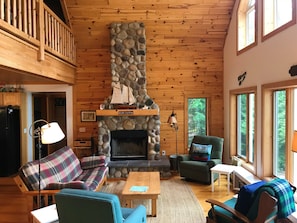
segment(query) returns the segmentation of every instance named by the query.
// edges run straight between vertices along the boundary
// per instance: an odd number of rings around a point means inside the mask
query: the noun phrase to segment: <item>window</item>
[[[230,91],[230,106],[229,110],[230,122],[229,127],[230,125],[230,138],[229,140],[230,156],[236,156],[240,158],[243,162],[245,167],[252,173],[256,174],[256,166],[257,162],[255,162],[257,153],[256,146],[256,125],[257,121],[256,116],[256,98],[257,86],[252,87],[237,89]]]
[[[263,39],[265,39],[286,28],[296,23],[295,13],[295,7],[296,1],[294,0],[263,0]]]
[[[297,156],[291,151],[292,147],[293,131],[297,129],[296,110],[297,112],[297,80],[291,80],[263,85],[262,88],[263,95],[262,100],[264,101],[262,111],[262,132],[261,136],[262,140],[261,149],[262,156],[261,163],[261,170],[263,171],[260,175],[267,177],[275,176],[288,179],[291,182],[297,183],[297,175],[294,171],[294,165],[296,168],[297,162]]]
[[[252,46],[257,43],[256,42],[256,0],[241,0],[238,8],[237,15],[237,50],[238,52],[248,47],[248,46]]]
[[[255,125],[255,94],[253,93],[248,93],[244,94],[241,94],[237,95],[237,128],[237,155],[249,163],[253,163],[254,161],[254,147],[255,129],[254,131]]]
[[[190,148],[191,142],[194,136],[195,135],[199,134],[200,135],[207,135],[207,99],[205,98],[188,98],[187,102],[188,106],[188,148]]]
[[[274,103],[273,108],[273,175],[281,178],[285,178],[286,158],[286,91],[284,90],[276,90],[273,94],[273,99]]]

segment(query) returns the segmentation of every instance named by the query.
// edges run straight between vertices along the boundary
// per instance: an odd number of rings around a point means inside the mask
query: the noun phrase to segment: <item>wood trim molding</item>
[[[156,109],[108,109],[104,110],[96,110],[96,115],[99,116],[148,116],[159,115],[159,111]]]

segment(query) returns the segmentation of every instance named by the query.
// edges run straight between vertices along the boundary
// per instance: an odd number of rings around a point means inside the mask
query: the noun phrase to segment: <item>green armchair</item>
[[[178,155],[177,159],[180,176],[189,179],[203,183],[207,184],[211,184],[211,173],[210,169],[217,164],[222,163],[223,143],[225,139],[215,136],[205,136],[197,135],[193,138],[189,154]],[[217,174],[214,175],[214,181],[218,178]],[[199,151],[200,147],[202,147],[202,151]]]

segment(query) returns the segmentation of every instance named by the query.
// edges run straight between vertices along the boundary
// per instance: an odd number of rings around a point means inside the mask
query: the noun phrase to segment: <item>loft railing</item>
[[[39,60],[44,60],[44,53],[48,52],[70,63],[75,65],[76,61],[76,50],[74,41],[74,37],[70,28],[60,19],[56,16],[54,12],[43,3],[43,0],[0,0],[0,28],[19,38],[36,46],[39,48]]]

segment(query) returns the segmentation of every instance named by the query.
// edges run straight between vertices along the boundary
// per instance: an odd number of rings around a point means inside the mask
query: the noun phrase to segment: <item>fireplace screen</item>
[[[146,130],[118,130],[114,131],[111,131],[111,160],[133,160],[137,159],[139,160],[143,160],[147,159],[148,134]]]

